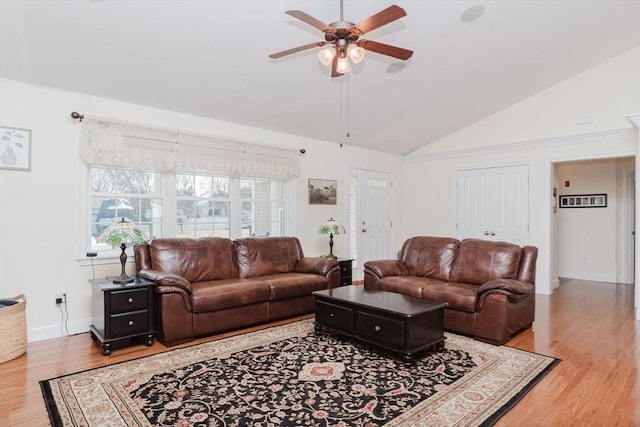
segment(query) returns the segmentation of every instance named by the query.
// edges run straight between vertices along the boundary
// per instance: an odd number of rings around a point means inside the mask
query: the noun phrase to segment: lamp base
[[[112,277],[107,277],[107,279],[112,281],[115,284],[127,284],[133,282],[136,278],[125,275],[124,278],[122,275],[118,277],[110,276]]]
[[[323,257],[328,258],[337,259],[337,256],[333,255],[335,254],[329,253],[331,254],[323,255]]]
[[[120,256],[121,266],[121,272],[120,276],[116,277],[112,276],[113,277],[107,277],[108,280],[112,280],[116,284],[125,284],[133,282],[135,278],[128,276],[125,271],[125,268],[127,257],[125,250],[126,250],[126,244],[122,243],[120,246],[122,252]]]

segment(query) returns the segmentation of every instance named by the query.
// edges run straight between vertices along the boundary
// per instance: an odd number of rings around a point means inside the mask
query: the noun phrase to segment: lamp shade
[[[129,245],[143,242],[145,239],[141,230],[135,226],[132,222],[128,221],[123,217],[122,220],[111,224],[103,230],[97,239],[97,243],[106,243],[112,246],[117,246],[124,243],[124,244]]]
[[[318,234],[332,234],[334,235],[345,234],[345,228],[339,223],[331,217],[330,219],[322,223],[318,230]]]
[[[323,49],[318,52],[318,58],[321,63],[326,66],[330,65],[333,59],[336,54],[335,49],[332,47],[328,47]]]
[[[356,45],[350,44],[347,49],[347,54],[352,61],[356,64],[361,62],[364,58],[365,54],[365,49]]]

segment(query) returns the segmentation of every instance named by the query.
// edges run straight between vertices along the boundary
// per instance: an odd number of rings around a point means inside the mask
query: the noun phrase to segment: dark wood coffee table
[[[448,304],[415,298],[392,292],[366,289],[362,286],[351,286],[342,287],[314,292],[315,300],[315,318],[316,332],[320,333],[323,327],[400,354],[405,360],[410,361],[415,353],[433,347],[437,350],[444,348],[444,308]]]

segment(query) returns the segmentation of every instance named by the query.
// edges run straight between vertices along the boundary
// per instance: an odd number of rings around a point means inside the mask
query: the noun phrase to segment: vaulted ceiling
[[[330,78],[329,69],[318,62],[315,48],[276,60],[268,59],[270,53],[322,40],[320,31],[283,13],[296,8],[326,23],[339,20],[339,0],[0,0],[0,78],[93,95],[323,140],[333,141],[395,154],[407,154],[640,44],[640,0],[546,0],[526,1],[504,0],[344,0],[344,19],[356,23],[394,3],[405,9],[408,16],[367,34],[365,38],[414,50],[414,56],[406,62],[369,52],[363,62],[352,67],[352,72],[340,78]]]

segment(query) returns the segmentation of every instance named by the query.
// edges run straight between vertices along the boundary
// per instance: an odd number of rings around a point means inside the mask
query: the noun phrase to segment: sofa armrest
[[[365,271],[367,270],[376,276],[380,278],[388,276],[405,276],[410,274],[407,268],[404,263],[398,260],[377,260],[375,261],[369,261],[365,262],[364,267]]]
[[[479,287],[478,292],[479,297],[478,302],[478,310],[482,308],[482,304],[484,300],[488,295],[495,294],[505,295],[510,302],[519,302],[524,300],[535,293],[535,287],[532,283],[515,279],[495,279],[484,283]]]
[[[334,269],[338,267],[337,259],[332,258],[322,257],[303,257],[296,263],[294,272],[301,273],[317,274],[325,276],[328,276],[330,272]]]
[[[191,283],[187,280],[181,276],[175,274],[153,270],[147,269],[143,269],[138,272],[139,277],[143,277],[155,281],[159,285],[166,287],[177,287],[191,295],[192,292]]]

